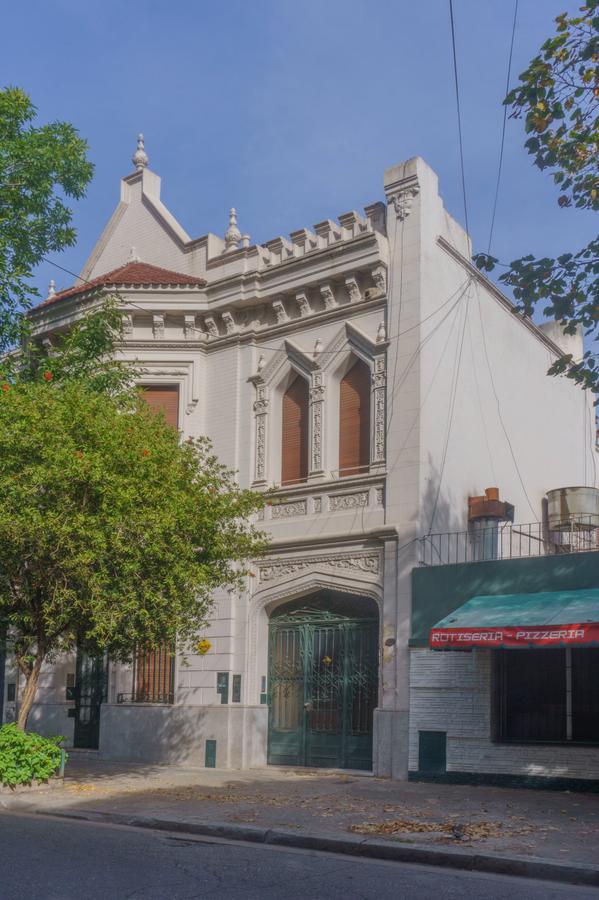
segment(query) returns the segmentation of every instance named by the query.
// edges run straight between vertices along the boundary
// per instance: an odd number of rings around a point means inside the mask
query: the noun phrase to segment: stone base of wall
[[[267,727],[267,706],[216,706],[212,707],[162,706],[131,704],[104,704],[101,711],[99,752],[103,759],[196,767],[204,767],[206,759],[206,740],[216,741],[216,768],[252,768],[266,765]]]
[[[408,776],[408,751],[409,717],[408,711],[377,709],[374,711],[373,756],[373,771],[376,776],[392,778],[396,780],[406,780]]]

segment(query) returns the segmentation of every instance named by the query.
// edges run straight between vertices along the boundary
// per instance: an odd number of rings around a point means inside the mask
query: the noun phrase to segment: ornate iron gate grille
[[[269,734],[268,761],[272,764],[364,769],[372,768],[372,719],[377,700],[378,668],[378,621],[374,618],[352,618],[317,609],[304,608],[272,618],[269,631]]]
[[[106,700],[107,686],[107,660],[103,657],[95,657],[78,648],[76,662],[74,748],[98,749],[101,705]]]

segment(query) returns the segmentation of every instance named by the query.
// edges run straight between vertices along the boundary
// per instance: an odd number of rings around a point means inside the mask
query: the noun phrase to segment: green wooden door
[[[268,762],[272,764],[371,770],[372,766],[372,719],[377,700],[378,668],[378,622],[376,618],[343,616],[338,612],[306,608],[300,608],[271,619],[269,633],[269,725]]]

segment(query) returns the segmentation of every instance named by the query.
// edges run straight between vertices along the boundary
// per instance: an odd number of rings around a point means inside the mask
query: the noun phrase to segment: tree
[[[21,89],[10,87],[0,92],[0,352],[18,342],[25,320],[22,313],[39,293],[29,282],[34,268],[46,254],[75,244],[75,231],[71,224],[72,214],[63,198],[81,199],[93,174],[93,167],[86,157],[88,146],[71,124],[59,122],[38,126],[31,125],[36,115],[36,110],[27,94]]]
[[[232,472],[218,463],[204,439],[181,443],[177,434],[136,395],[127,406],[104,391],[91,389],[84,379],[55,381],[52,370],[39,368],[37,378],[23,381],[0,381],[0,615],[10,635],[16,662],[26,681],[17,723],[24,731],[35,695],[42,664],[78,646],[94,654],[108,653],[113,660],[129,661],[140,643],[151,650],[165,644],[186,648],[200,636],[215,587],[240,584],[246,571],[243,565],[262,550],[262,538],[250,521],[250,515],[263,504],[259,494],[238,488]]]
[[[4,357],[1,374],[10,382],[23,382],[38,381],[45,371],[51,371],[53,382],[80,382],[93,392],[107,393],[117,401],[130,403],[136,390],[134,381],[138,372],[133,364],[119,359],[117,353],[124,336],[123,319],[120,307],[122,302],[116,294],[104,298],[101,304],[74,322],[66,332],[55,333],[50,344],[40,341],[34,334],[25,336],[20,349]]]
[[[565,12],[556,18],[556,34],[544,43],[540,52],[521,75],[519,85],[510,92],[503,102],[512,108],[512,118],[523,118],[528,136],[525,147],[539,169],[550,173],[559,191],[558,206],[594,210],[599,210],[599,0],[588,0],[577,16],[569,17]],[[544,304],[542,311],[559,322],[566,334],[573,334],[581,324],[586,334],[596,337],[599,325],[599,236],[577,251],[564,253],[556,258],[535,258],[531,253],[513,261],[499,279],[512,287],[514,296],[521,311],[530,317],[539,304]],[[563,355],[549,370],[550,374],[564,373],[585,387],[599,391],[599,355],[587,349],[582,360],[574,360],[571,355]],[[482,253],[475,256],[476,265],[491,272],[499,261],[494,257]]]

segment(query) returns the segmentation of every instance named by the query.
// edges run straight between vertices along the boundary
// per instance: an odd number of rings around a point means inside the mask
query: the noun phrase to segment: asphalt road
[[[534,881],[369,860],[356,860],[333,854],[281,849],[112,826],[2,813],[0,817],[0,900],[146,900],[186,900],[214,898],[221,900],[267,900],[271,898],[324,900],[383,900],[403,898],[414,900],[447,900],[466,897],[478,900],[520,900],[569,900],[598,899],[598,890]]]

